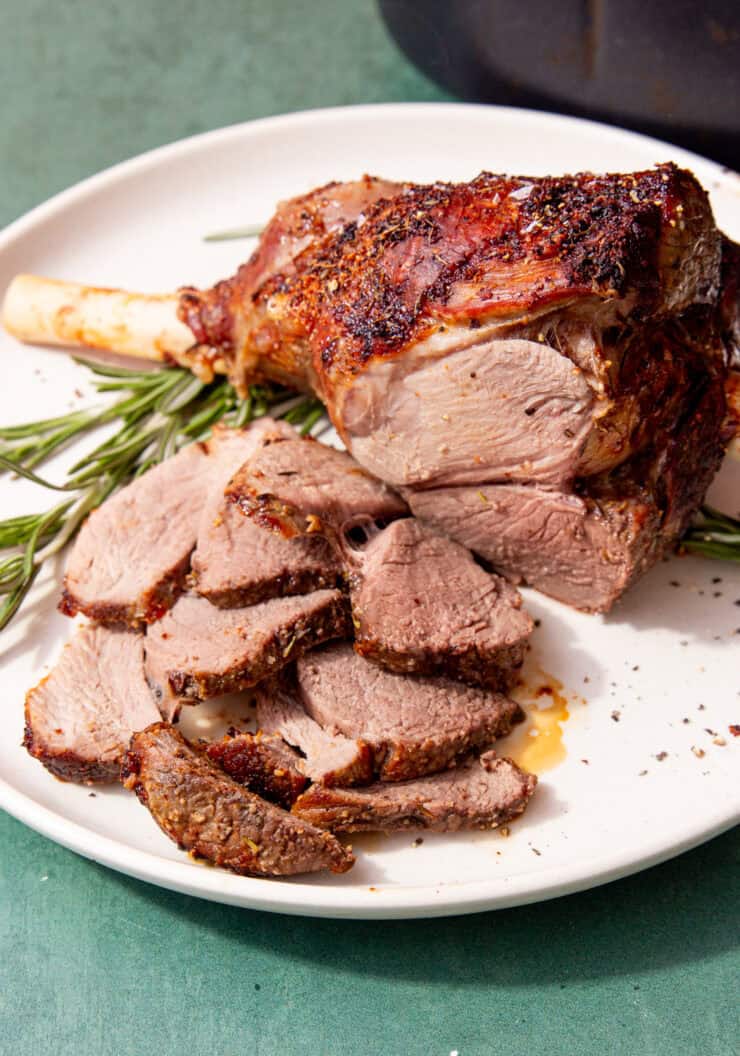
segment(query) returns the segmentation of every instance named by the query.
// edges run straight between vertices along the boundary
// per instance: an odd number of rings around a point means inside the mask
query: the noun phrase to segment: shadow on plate
[[[607,625],[625,624],[639,632],[663,629],[680,634],[687,643],[729,642],[733,639],[740,624],[740,612],[737,606],[740,595],[737,567],[730,563],[686,555],[670,557],[661,562],[633,587],[605,618]]]
[[[526,702],[529,696],[538,700],[537,687],[543,683],[552,682],[571,703],[598,696],[608,687],[607,670],[601,663],[595,650],[586,648],[579,632],[568,620],[571,610],[529,588],[523,588],[524,606],[536,623],[521,675],[523,692],[514,691],[515,698]],[[577,620],[599,620],[598,616],[578,614]],[[584,675],[587,675],[588,693],[584,693]]]
[[[740,583],[737,566],[733,563],[686,555],[669,557],[656,566],[620,601],[606,618],[607,624],[627,624],[639,631],[663,628],[681,633],[689,642],[728,641],[740,626],[740,614],[737,605],[740,594]],[[740,492],[740,448],[735,448],[726,458],[707,495],[707,503],[736,517],[740,514],[737,503]]]
[[[428,920],[342,921],[280,916],[211,903],[162,890],[89,863],[107,881],[124,889],[133,902],[145,903],[196,932],[210,933],[241,947],[247,964],[250,950],[289,950],[291,957],[316,966],[331,963],[357,975],[445,986],[453,979],[460,986],[534,987],[549,983],[562,989],[579,982],[644,973],[715,957],[739,947],[736,903],[731,894],[740,848],[740,830],[734,830],[676,859],[636,875],[583,893],[520,908],[459,917]]]

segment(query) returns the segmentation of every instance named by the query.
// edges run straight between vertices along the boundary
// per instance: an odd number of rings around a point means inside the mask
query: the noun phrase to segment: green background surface
[[[332,922],[251,913],[172,894],[110,872],[45,840],[6,816],[0,814],[0,1054],[121,1056],[155,1054],[396,1056],[614,1054],[629,1056],[733,1056],[740,1051],[739,976],[740,837],[736,831],[659,868],[597,890],[533,907],[447,920],[396,922]],[[0,225],[62,188],[116,161],[186,135],[255,117],[309,107],[366,102],[447,98],[407,64],[387,37],[370,0],[158,2],[99,0],[2,0],[0,21]]]

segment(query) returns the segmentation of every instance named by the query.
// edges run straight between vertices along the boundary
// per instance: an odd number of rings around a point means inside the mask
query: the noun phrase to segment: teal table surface
[[[229,1056],[306,1053],[330,1056],[476,1056],[480,1054],[623,1054],[627,1056],[733,1056],[740,1051],[738,1006],[740,905],[740,837],[736,831],[646,873],[590,892],[531,907],[458,919],[398,922],[332,922],[260,914],[190,899],[117,875],[55,845],[0,814],[0,1055],[140,1056],[147,1053]],[[4,0],[0,12],[0,225],[77,180],[135,153],[190,134],[255,117],[309,107],[367,102],[448,98],[409,66],[389,40],[371,0],[272,1],[212,0],[204,4],[138,0]]]

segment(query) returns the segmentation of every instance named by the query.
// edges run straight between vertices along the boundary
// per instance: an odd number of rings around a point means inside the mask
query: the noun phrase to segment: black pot
[[[740,170],[740,0],[513,0],[380,0],[380,9],[390,31],[406,55],[437,83],[466,99],[552,110],[601,119],[674,141]]]

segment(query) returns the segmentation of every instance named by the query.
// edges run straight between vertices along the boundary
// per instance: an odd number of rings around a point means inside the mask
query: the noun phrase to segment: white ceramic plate
[[[60,569],[40,583],[22,616],[0,639],[4,704],[0,716],[0,805],[41,833],[93,859],[165,887],[228,903],[291,913],[355,917],[433,916],[515,905],[587,888],[664,860],[730,827],[740,817],[739,742],[727,730],[740,720],[738,673],[740,569],[685,557],[664,563],[650,573],[608,618],[581,615],[529,591],[525,601],[540,622],[527,670],[528,692],[560,679],[570,717],[559,725],[557,706],[542,716],[539,744],[550,763],[530,808],[507,839],[496,833],[430,837],[414,847],[412,835],[356,839],[359,861],[347,876],[277,882],[239,877],[193,863],[162,835],[136,799],[119,789],[89,789],[58,783],[21,748],[23,693],[50,668],[71,628],[54,609]],[[469,179],[481,170],[538,174],[583,170],[631,170],[669,159],[691,167],[709,190],[720,225],[740,239],[740,179],[713,164],[670,146],[598,124],[518,110],[456,105],[398,105],[320,111],[269,119],[189,139],[111,169],[67,191],[14,224],[0,236],[0,292],[17,271],[155,291],[190,283],[203,286],[231,273],[251,247],[243,242],[206,244],[205,233],[265,221],[277,201],[332,179],[356,178],[363,171],[412,180]],[[5,382],[0,395],[0,422],[9,423],[55,414],[89,400],[84,372],[59,352],[29,349],[0,333]],[[47,506],[51,496],[26,483],[1,478],[2,516]],[[727,462],[711,496],[735,515],[740,507],[740,464]],[[189,714],[190,729],[208,722],[212,707]],[[519,733],[518,753],[535,741]],[[47,469],[48,477],[61,473],[61,464]]]

